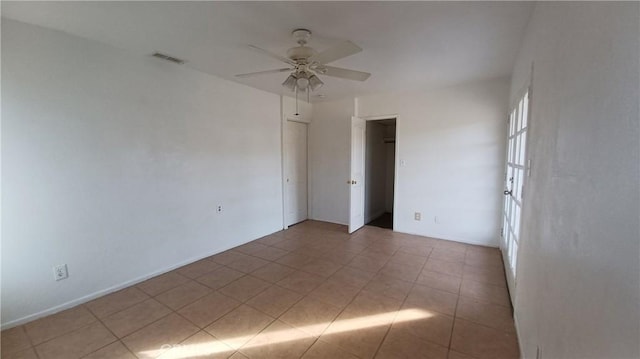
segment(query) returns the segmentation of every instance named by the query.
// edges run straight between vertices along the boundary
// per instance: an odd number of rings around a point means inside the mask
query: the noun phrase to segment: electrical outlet
[[[68,278],[68,271],[66,263],[61,265],[58,265],[53,267],[54,274],[54,278],[57,282],[58,281]]]
[[[419,212],[415,212],[414,215],[414,220],[419,221],[421,221],[421,213]]]
[[[223,207],[222,205],[218,205],[216,208],[216,212],[219,214],[223,212]]]

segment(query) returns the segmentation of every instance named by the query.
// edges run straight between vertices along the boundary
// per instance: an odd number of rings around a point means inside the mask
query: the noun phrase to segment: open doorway
[[[365,207],[364,214],[365,224],[384,228],[393,229],[394,187],[395,165],[396,118],[366,121],[365,178]]]

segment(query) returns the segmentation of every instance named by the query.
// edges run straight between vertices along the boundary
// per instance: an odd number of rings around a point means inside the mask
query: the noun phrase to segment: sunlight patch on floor
[[[419,309],[406,309],[402,310],[334,321],[300,327],[299,329],[287,329],[268,333],[268,342],[259,342],[246,344],[243,348],[256,347],[269,344],[281,343],[314,337],[306,332],[314,332],[323,329],[329,325],[323,334],[336,334],[382,326],[395,322],[405,322],[433,317],[432,313]],[[165,344],[160,349],[143,351],[138,353],[144,358],[181,359],[194,358],[234,350],[219,340],[210,342],[194,344]],[[223,339],[228,342],[247,341],[249,337]]]

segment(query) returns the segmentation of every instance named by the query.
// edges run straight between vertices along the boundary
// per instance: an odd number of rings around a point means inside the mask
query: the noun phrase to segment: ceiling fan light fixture
[[[303,91],[309,86],[309,79],[305,77],[300,77],[296,80],[296,84],[299,89]]]
[[[308,80],[309,82],[309,86],[313,92],[323,86],[324,83],[315,75],[311,75]]]
[[[287,78],[282,84],[282,86],[283,86],[291,91],[294,91],[296,87],[296,77],[292,74],[290,74]]]

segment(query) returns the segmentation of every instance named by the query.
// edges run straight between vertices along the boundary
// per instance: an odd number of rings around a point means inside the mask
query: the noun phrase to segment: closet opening
[[[396,118],[366,121],[365,185],[365,223],[372,226],[393,229],[394,190],[395,162]]]

